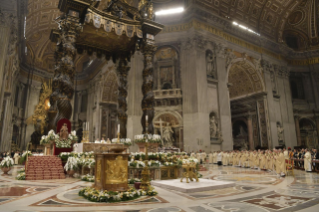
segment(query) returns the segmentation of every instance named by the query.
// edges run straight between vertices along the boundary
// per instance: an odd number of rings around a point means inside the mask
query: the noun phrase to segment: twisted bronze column
[[[153,121],[152,123],[154,116],[154,103],[153,82],[153,57],[155,50],[156,52],[156,47],[153,43],[145,42],[143,46],[142,47],[142,52],[144,56],[144,61],[143,80],[142,91],[143,95],[142,104],[143,115],[141,119],[141,121],[143,129],[143,134],[148,133],[153,134],[154,132]],[[148,120],[146,125],[146,115],[148,116]]]
[[[127,59],[122,58],[118,60],[117,65],[117,73],[119,81],[118,90],[118,116],[120,127],[120,138],[126,138],[127,134],[126,126],[127,124],[127,112],[126,114],[127,108],[127,102],[126,100],[128,95],[127,88],[127,80],[128,72],[130,69]]]
[[[49,125],[54,129],[58,121],[63,118],[70,119],[72,115],[72,108],[71,101],[73,97],[74,91],[73,85],[74,81],[75,69],[74,62],[76,54],[75,42],[78,34],[82,28],[78,18],[62,15],[57,22],[59,26],[58,31],[59,36],[56,48],[55,55],[55,63],[56,61],[54,76],[52,83],[52,93],[50,97],[50,101],[51,107],[49,112],[49,116],[53,119],[49,121]]]

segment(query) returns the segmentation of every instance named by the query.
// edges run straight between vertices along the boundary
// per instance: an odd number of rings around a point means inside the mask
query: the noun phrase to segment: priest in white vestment
[[[212,164],[213,162],[213,155],[211,151],[208,156],[209,164]]]
[[[304,156],[304,165],[305,171],[310,172],[312,171],[311,162],[312,160],[310,152],[307,150],[306,149],[306,154]]]

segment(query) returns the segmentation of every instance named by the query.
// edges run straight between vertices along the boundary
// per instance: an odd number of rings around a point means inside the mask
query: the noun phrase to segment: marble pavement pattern
[[[49,211],[53,212],[69,211],[73,212],[80,211],[87,211],[100,212],[104,211],[123,212],[190,212],[265,212],[318,211],[319,205],[319,175],[315,173],[305,173],[296,169],[294,177],[279,178],[273,173],[238,168],[229,166],[225,167],[220,167],[213,165],[206,165],[207,171],[202,172],[204,178],[236,183],[233,187],[219,189],[199,192],[185,193],[162,188],[154,188],[160,193],[156,196],[152,197],[142,197],[138,199],[127,202],[117,203],[95,203],[78,196],[78,192],[82,187],[91,186],[92,183],[84,182],[77,179],[30,181],[18,181],[14,179],[16,172],[22,166],[17,166],[10,172],[12,176],[0,176],[0,211],[9,212],[41,212]]]

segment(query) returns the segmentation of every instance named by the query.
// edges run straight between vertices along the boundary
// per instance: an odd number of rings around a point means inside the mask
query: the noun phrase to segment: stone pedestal
[[[128,161],[129,153],[120,153],[127,149],[121,144],[116,144],[118,145],[111,149],[111,153],[101,153],[95,154],[95,181],[94,188],[98,190],[119,191],[125,191],[129,189],[128,184]]]
[[[158,150],[159,144],[157,143],[149,143],[148,150],[148,152],[158,152]],[[145,143],[137,143],[137,144],[139,148],[139,152],[145,152]]]

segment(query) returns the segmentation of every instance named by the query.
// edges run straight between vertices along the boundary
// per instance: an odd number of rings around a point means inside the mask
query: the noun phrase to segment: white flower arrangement
[[[78,166],[79,158],[75,157],[69,157],[66,164],[65,164],[64,168],[66,171],[73,170],[77,170],[78,168]]]
[[[81,178],[82,181],[95,182],[95,176],[93,176],[89,174],[85,175],[84,174]]]
[[[161,137],[160,135],[154,134],[155,135],[149,134],[142,134],[140,135],[135,135],[134,137],[134,141],[137,143],[146,143],[146,138],[149,143],[160,143],[162,142]]]
[[[56,138],[55,140],[56,148],[71,148],[72,140],[70,138],[66,139],[64,139],[60,140],[60,138]]]
[[[95,166],[95,159],[94,159],[88,158],[90,159],[86,159],[85,163],[85,167],[86,166],[91,169],[91,168]]]
[[[2,160],[0,164],[0,168],[8,168],[13,166],[14,164],[14,163],[13,159],[9,156],[6,157]]]

